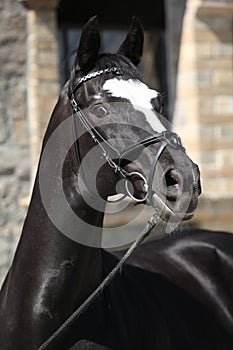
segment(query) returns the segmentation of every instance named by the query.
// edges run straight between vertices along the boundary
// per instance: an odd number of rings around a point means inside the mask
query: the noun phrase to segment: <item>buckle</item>
[[[184,148],[183,146],[180,138],[176,133],[168,131],[164,131],[163,133],[163,137],[167,144],[173,148],[176,149],[180,149],[184,150]]]

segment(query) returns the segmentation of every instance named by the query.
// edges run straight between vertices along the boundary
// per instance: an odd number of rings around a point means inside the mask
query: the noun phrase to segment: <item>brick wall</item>
[[[233,162],[232,158],[233,148],[233,54],[233,41],[232,26],[233,4],[225,1],[216,2],[189,0],[187,4],[187,8],[183,23],[183,29],[179,61],[178,84],[175,118],[175,124],[182,135],[189,152],[201,167],[203,193],[199,209],[193,223],[199,226],[208,228],[233,231]]]
[[[232,178],[233,170],[233,159],[232,155],[233,149],[233,69],[232,64],[233,60],[232,45],[233,40],[232,29],[232,13],[225,13],[221,15],[217,13],[209,14],[200,9],[197,15],[195,26],[196,32],[197,54],[197,84],[199,97],[200,131],[201,162],[205,188],[206,192],[215,197],[233,197],[233,182]]]

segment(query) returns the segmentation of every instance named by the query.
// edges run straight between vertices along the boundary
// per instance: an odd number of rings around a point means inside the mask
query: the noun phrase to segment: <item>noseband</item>
[[[178,149],[185,150],[178,135],[176,133],[168,131],[163,131],[160,133],[156,133],[150,137],[142,140],[122,152],[120,152],[100,134],[88,119],[80,107],[75,98],[74,93],[82,84],[91,79],[101,75],[111,73],[117,75],[121,75],[120,71],[116,67],[112,67],[89,73],[76,81],[74,85],[69,87],[68,96],[71,102],[72,109],[73,131],[75,142],[75,152],[79,168],[81,168],[81,159],[79,151],[76,124],[76,119],[77,117],[86,130],[90,135],[93,141],[100,148],[103,157],[116,174],[117,172],[123,179],[128,180],[125,184],[127,195],[136,202],[144,202],[148,199],[151,200],[152,192],[152,183],[157,163],[162,153],[167,146],[169,146],[174,149]],[[148,182],[142,174],[138,172],[130,172],[130,173],[123,169],[122,164],[124,160],[130,160],[134,154],[134,160],[136,155],[140,153],[144,148],[157,143],[162,143],[156,153],[154,161],[150,173]],[[145,197],[141,199],[136,198],[130,191],[129,186],[129,181],[133,176],[136,177],[144,182]],[[117,160],[119,161],[115,162],[105,149],[104,145],[108,146],[116,155]]]

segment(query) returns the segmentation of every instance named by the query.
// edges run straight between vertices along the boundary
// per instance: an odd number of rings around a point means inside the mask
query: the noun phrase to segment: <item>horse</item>
[[[100,284],[121,258],[124,250],[108,251],[101,246],[101,236],[106,202],[109,197],[121,193],[139,206],[151,206],[161,221],[165,223],[191,219],[196,208],[201,189],[199,168],[188,156],[178,136],[167,129],[164,121],[160,116],[162,102],[160,94],[146,85],[137,67],[143,53],[143,27],[139,18],[134,17],[126,37],[116,53],[100,53],[100,38],[97,15],[84,25],[69,81],[63,87],[49,122],[43,141],[40,160],[30,203],[17,249],[0,294],[0,350],[31,350],[42,349],[44,344]],[[233,310],[232,306],[233,284],[231,276],[233,268],[233,236],[228,233],[204,231],[184,232],[175,239],[169,236],[149,241],[140,246],[122,270],[86,309],[47,349],[54,350],[130,350],[231,349],[233,342]],[[67,205],[63,205],[64,197]]]

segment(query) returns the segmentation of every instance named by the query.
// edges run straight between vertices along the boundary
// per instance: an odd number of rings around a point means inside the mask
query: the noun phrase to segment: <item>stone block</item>
[[[227,70],[227,64],[225,68],[221,70],[219,69],[214,71],[213,74],[213,83],[216,85],[220,86],[224,86],[229,87],[229,92],[231,91],[233,96],[233,72],[230,66]]]
[[[1,158],[0,166],[0,175],[8,175],[14,173],[15,167],[16,167],[16,163],[14,157],[14,152],[11,152],[11,147],[9,146],[4,146],[0,147],[0,160]],[[0,178],[2,180],[2,184],[0,181],[0,196],[4,194],[5,193],[4,190],[5,183],[4,178]],[[11,157],[9,157],[9,154],[11,154]]]
[[[233,150],[231,149],[227,150],[222,150],[217,152],[218,163],[219,163],[221,167],[226,167],[231,166],[232,168],[233,164]]]
[[[209,197],[202,195],[195,215],[193,219],[189,223],[189,224],[202,228],[218,230],[222,231],[227,230],[225,231],[233,232],[233,219],[232,215],[233,209],[233,197],[226,198],[222,197],[217,198]]]
[[[201,2],[205,4],[206,3],[210,6],[214,4],[215,3],[221,5],[219,6],[223,6],[228,3],[232,4],[232,0],[201,0]]]
[[[197,83],[202,86],[208,86],[212,85],[213,78],[213,74],[211,70],[207,69],[206,70],[202,69],[203,70],[198,70],[197,73]]]
[[[12,132],[12,138],[14,142],[15,143],[19,145],[25,145],[25,146],[29,145],[29,139],[28,126],[25,120],[19,119],[21,120],[15,120]]]
[[[233,182],[231,179],[219,178],[215,178],[217,177],[210,178],[205,176],[205,172],[206,171],[202,170],[202,178],[203,192],[204,192],[206,196],[213,196],[217,198],[220,197],[232,197],[233,195]]]
[[[48,98],[48,90],[49,92],[50,98],[52,98],[52,102],[54,105],[59,95],[59,87],[57,82],[55,81],[40,81],[37,93],[38,93],[38,97],[41,99],[46,98],[44,97]],[[56,100],[54,100],[55,98]]]
[[[192,40],[189,41],[184,43],[183,43],[180,49],[180,55],[184,56],[185,57],[185,61],[189,61],[193,62],[195,59],[195,42]],[[183,62],[182,63],[183,65]]]
[[[29,40],[42,39],[48,40],[52,40],[56,43],[56,31],[57,27],[55,17],[55,13],[52,9],[51,11],[47,10],[39,10],[35,11],[29,11],[28,14],[28,31],[29,37],[28,35]]]
[[[213,99],[213,112],[216,114],[223,115],[227,114],[229,115],[233,115],[233,96],[231,95],[225,96],[215,96]]]
[[[9,126],[6,120],[5,120],[1,118],[0,119],[0,144],[2,144],[6,142],[9,136]]]
[[[38,53],[37,58],[37,62],[39,67],[57,67],[58,63],[58,56],[56,50],[53,50],[53,52],[49,51],[42,50]]]
[[[57,6],[59,2],[59,0],[49,0],[51,1],[45,0],[18,0],[23,3],[27,8],[36,10],[41,9],[55,9]]]
[[[202,151],[201,153],[201,157],[200,162],[201,160],[202,168],[203,168],[207,167],[213,169],[216,167],[216,154],[215,152],[207,151]]]
[[[220,42],[214,43],[211,44],[211,53],[212,57],[229,57],[230,60],[232,60],[233,54],[233,48],[231,40],[229,43],[224,43]]]
[[[57,43],[56,41],[48,40],[44,38],[38,38],[37,45],[38,52],[43,51],[50,51],[57,50]]]
[[[58,81],[58,72],[56,68],[50,67],[40,67],[34,66],[36,67],[30,67],[32,68],[30,72],[31,78],[33,79],[53,81]]]
[[[212,46],[214,45],[208,42],[200,43],[200,42],[196,44],[196,52],[197,58],[202,59],[207,59],[211,58],[212,54]]]
[[[202,163],[202,171],[203,177],[205,177],[207,179],[214,179],[212,178],[223,179],[227,183],[233,183],[232,179],[231,181],[231,176],[233,172],[233,167],[232,167],[228,165],[226,169],[226,167],[221,167],[220,163],[217,163],[215,168],[213,169],[209,168],[211,167],[205,167]]]
[[[215,152],[220,149],[233,149],[233,139],[229,138],[221,138],[217,139],[217,138],[215,139],[201,139],[200,142],[201,150],[210,151],[215,151]]]
[[[230,14],[226,14],[223,16],[216,16],[205,14],[207,15],[203,15],[196,18],[195,24],[195,28],[204,30],[223,31],[227,31],[231,28],[232,24],[232,15]]]
[[[208,42],[210,43],[217,42],[219,41],[218,34],[208,29],[206,29],[201,30],[197,30],[195,34],[195,40],[197,43],[202,42]]]
[[[199,128],[200,138],[202,141],[203,139],[208,140],[206,139],[211,140],[216,139],[219,133],[219,129],[217,124],[217,126],[212,124],[213,125],[200,124]]]
[[[203,123],[209,124],[218,123],[225,123],[232,122],[232,118],[233,118],[231,114],[222,115],[220,114],[215,114],[211,113],[211,114],[202,115],[201,119]]]
[[[230,58],[228,57],[210,57],[207,59],[209,60],[198,57],[197,56],[196,64],[196,68],[198,71],[201,70],[207,70],[212,71],[213,74],[215,71],[219,71],[222,74],[226,74],[228,70],[230,74],[232,71],[232,62]]]
[[[232,123],[223,124],[219,125],[219,127],[220,137],[225,138],[232,138],[233,140],[233,117],[232,119]]]
[[[200,3],[197,13],[198,16],[205,16],[203,15],[210,16],[227,16],[233,13],[233,11],[232,0],[221,0],[217,1],[217,0],[212,1],[208,0],[202,0]]]
[[[213,113],[213,98],[210,96],[199,96],[199,101],[198,99],[199,107],[199,111],[200,115],[210,114]]]

